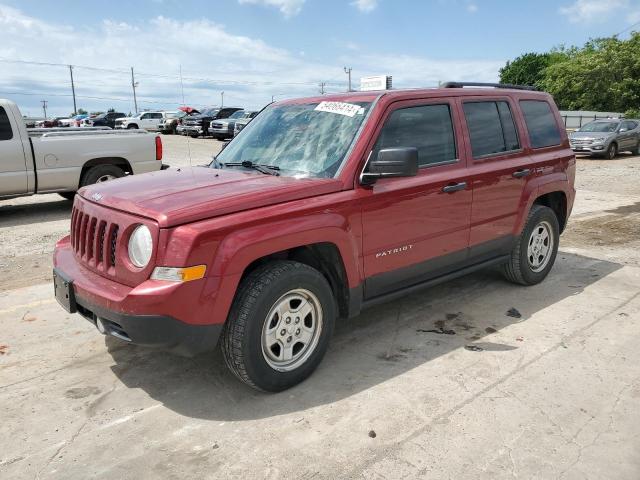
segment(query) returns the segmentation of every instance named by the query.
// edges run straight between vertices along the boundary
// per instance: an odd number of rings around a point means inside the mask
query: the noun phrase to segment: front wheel
[[[616,158],[618,151],[617,145],[615,143],[611,143],[607,150],[606,154],[606,158],[610,160],[612,160]]]
[[[509,261],[503,267],[503,273],[509,281],[523,285],[533,285],[541,282],[548,274],[554,264],[557,253],[559,241],[559,224],[555,212],[548,207],[536,204],[531,208],[526,224],[511,253]]]
[[[301,382],[309,376],[320,363],[326,351],[333,331],[337,309],[330,285],[320,272],[302,263],[291,261],[276,261],[268,264],[253,271],[242,281],[230,312],[221,342],[222,351],[227,365],[239,379],[255,389],[272,392],[282,391]]]

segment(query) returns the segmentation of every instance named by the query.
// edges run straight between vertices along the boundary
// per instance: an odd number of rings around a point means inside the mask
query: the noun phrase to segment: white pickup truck
[[[60,193],[63,197],[71,199],[76,191],[83,186],[124,176],[149,172],[167,168],[162,162],[162,143],[159,136],[143,130],[129,130],[119,131],[106,128],[62,129],[27,129],[17,105],[9,100],[0,99],[0,198],[8,198],[39,193]]]

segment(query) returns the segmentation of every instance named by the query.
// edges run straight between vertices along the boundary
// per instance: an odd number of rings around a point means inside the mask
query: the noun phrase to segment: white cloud
[[[255,4],[275,7],[279,9],[284,16],[288,18],[297,15],[301,10],[305,0],[238,0],[240,4]]]
[[[362,12],[367,13],[368,13],[376,9],[378,2],[378,0],[356,0],[350,3]]]
[[[73,110],[68,65],[73,64],[78,107],[94,111],[113,107],[126,113],[134,110],[129,67],[135,67],[139,108],[175,109],[183,102],[179,73],[181,65],[183,74],[185,103],[194,106],[217,105],[220,100],[220,91],[225,91],[225,104],[259,108],[268,103],[274,94],[278,99],[316,95],[320,81],[328,82],[327,91],[345,91],[347,78],[343,71],[343,65],[353,66],[353,84],[358,86],[361,75],[393,74],[395,87],[435,86],[438,80],[462,80],[495,81],[504,60],[438,60],[402,55],[392,51],[374,56],[365,46],[350,43],[347,37],[339,46],[346,54],[327,63],[317,61],[308,52],[303,56],[299,48],[285,49],[275,47],[260,39],[234,33],[228,28],[206,19],[181,21],[161,16],[133,24],[106,20],[76,28],[27,15],[20,10],[0,4],[0,30],[5,34],[0,45],[0,97],[15,100],[27,114],[40,114],[40,100],[48,99],[50,115],[64,115]],[[64,64],[60,66],[30,65],[18,62],[23,60]],[[82,66],[103,68],[111,71],[82,68]],[[357,56],[353,54],[353,48],[359,48]]]
[[[468,3],[466,8],[469,13],[476,13],[478,10],[478,6],[474,3]]]
[[[612,14],[630,8],[630,0],[575,0],[572,4],[559,9],[560,13],[568,17],[570,23],[592,23],[605,20],[610,18]]]

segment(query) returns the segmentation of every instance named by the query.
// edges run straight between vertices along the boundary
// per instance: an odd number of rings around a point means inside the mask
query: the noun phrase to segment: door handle
[[[518,170],[512,173],[512,176],[516,178],[520,178],[528,176],[531,172],[530,169],[520,169],[522,170]]]
[[[466,189],[467,183],[465,182],[459,182],[461,183],[451,184],[447,185],[442,188],[442,191],[446,193],[452,193],[457,191]]]

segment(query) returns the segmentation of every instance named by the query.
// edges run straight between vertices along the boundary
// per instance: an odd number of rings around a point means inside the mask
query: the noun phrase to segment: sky
[[[347,90],[345,67],[351,67],[353,88],[358,88],[361,76],[392,75],[394,88],[430,87],[447,80],[495,82],[505,62],[527,52],[542,52],[559,45],[581,45],[590,38],[618,34],[623,38],[633,29],[640,31],[640,4],[640,0],[540,0],[536,1],[474,0],[154,0],[94,2],[65,0],[48,1],[20,0],[0,0],[0,97],[16,101],[25,115],[42,116],[41,100],[48,101],[48,116],[68,115],[73,109],[69,68],[72,64],[78,108],[95,111],[111,108],[128,113],[134,110],[130,68],[134,66],[138,110],[174,109],[183,104],[198,107],[224,105],[258,109],[273,100],[320,94],[320,82],[325,82],[324,91],[331,93]]]

